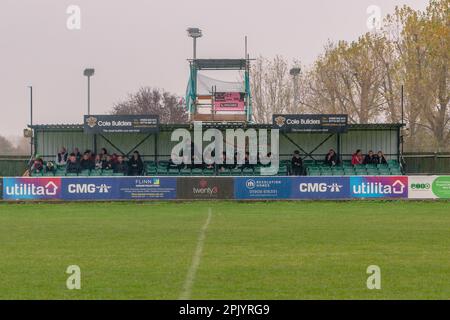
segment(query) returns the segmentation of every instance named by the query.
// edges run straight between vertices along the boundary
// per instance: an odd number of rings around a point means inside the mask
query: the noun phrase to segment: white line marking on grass
[[[192,263],[189,269],[184,283],[182,292],[178,300],[186,300],[190,299],[191,293],[195,278],[198,267],[200,263],[201,258],[205,240],[206,236],[206,231],[210,223],[212,215],[212,211],[210,207],[208,210],[208,215],[205,223],[201,229],[197,242],[197,246],[193,256]]]

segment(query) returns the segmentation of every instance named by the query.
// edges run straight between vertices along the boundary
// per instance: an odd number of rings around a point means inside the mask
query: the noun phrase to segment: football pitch
[[[450,299],[450,202],[374,201],[316,202],[158,202],[136,203],[72,203],[56,204],[42,203],[14,204],[0,203],[0,299],[314,299]],[[67,268],[72,265],[80,266],[81,273],[81,289],[69,290],[66,285]],[[381,289],[369,290],[367,286],[367,268],[372,265],[380,266]]]

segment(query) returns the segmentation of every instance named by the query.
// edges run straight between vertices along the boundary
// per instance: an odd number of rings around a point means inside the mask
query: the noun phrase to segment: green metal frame
[[[245,111],[247,122],[252,122],[252,101],[250,85],[250,59],[197,59],[195,60],[189,60],[190,66],[190,74],[185,97],[187,111],[193,115],[196,111],[196,106],[195,104],[197,96],[197,79],[199,70],[230,70],[244,71],[244,86],[246,101]]]

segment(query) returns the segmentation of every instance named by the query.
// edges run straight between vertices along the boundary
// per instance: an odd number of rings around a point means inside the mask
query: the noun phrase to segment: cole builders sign
[[[150,133],[159,131],[159,115],[85,115],[83,128],[85,133]]]

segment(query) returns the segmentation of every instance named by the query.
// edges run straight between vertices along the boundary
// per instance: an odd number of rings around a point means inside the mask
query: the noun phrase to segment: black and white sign
[[[329,133],[342,133],[348,131],[348,116],[344,114],[293,114],[289,115],[273,114],[273,128],[288,132],[306,132]]]
[[[155,115],[84,115],[84,132],[89,133],[144,133],[159,132],[159,116]]]

